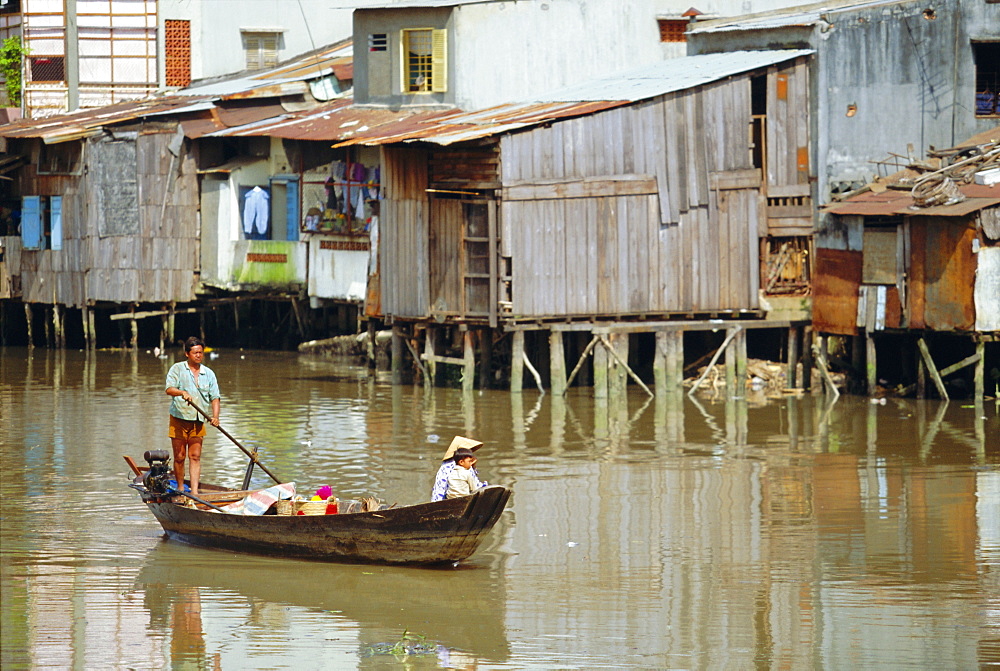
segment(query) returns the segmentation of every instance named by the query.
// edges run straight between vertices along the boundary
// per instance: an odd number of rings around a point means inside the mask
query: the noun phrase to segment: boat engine
[[[149,465],[149,470],[143,475],[142,482],[147,491],[153,493],[168,493],[169,481],[174,477],[168,466],[170,455],[168,451],[164,450],[147,450],[144,454],[144,459]]]

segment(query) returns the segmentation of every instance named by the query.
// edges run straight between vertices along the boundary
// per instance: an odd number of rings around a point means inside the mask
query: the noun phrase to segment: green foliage
[[[436,645],[427,643],[426,637],[404,630],[399,640],[394,643],[381,643],[369,645],[365,656],[382,655],[391,655],[401,660],[409,656],[422,655],[433,655],[437,652]]]
[[[0,46],[0,74],[4,77],[7,96],[12,106],[20,106],[22,91],[22,62],[25,51],[22,46],[20,36],[12,36],[4,40]]]

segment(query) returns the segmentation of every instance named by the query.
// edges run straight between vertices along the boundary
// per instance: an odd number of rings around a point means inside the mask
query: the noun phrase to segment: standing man
[[[173,397],[170,409],[169,432],[173,449],[175,478],[179,489],[184,487],[185,458],[190,458],[190,485],[192,494],[198,495],[201,467],[200,460],[203,442],[206,431],[202,416],[190,405],[195,404],[211,416],[210,424],[219,427],[220,394],[216,376],[212,370],[202,364],[204,356],[204,342],[196,337],[189,337],[184,345],[186,360],[175,364],[169,369],[166,379],[166,394]],[[211,411],[205,409],[210,405]]]

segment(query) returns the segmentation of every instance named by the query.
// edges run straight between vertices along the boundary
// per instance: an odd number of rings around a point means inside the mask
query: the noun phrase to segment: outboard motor
[[[170,454],[167,450],[147,450],[143,455],[145,460],[149,465],[149,470],[143,476],[142,481],[144,486],[148,492],[153,493],[165,494],[169,493],[168,487],[173,475],[168,466]]]

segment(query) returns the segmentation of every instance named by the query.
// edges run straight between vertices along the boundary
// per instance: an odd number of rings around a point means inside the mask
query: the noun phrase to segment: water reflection
[[[996,403],[964,405],[924,401],[802,397],[722,399],[635,395],[616,403],[574,388],[566,396],[394,387],[372,380],[364,370],[290,354],[222,351],[211,364],[221,379],[224,427],[249,447],[258,446],[269,469],[307,489],[329,483],[342,499],[375,494],[392,503],[425,500],[441,455],[452,435],[473,435],[486,441],[479,464],[484,478],[514,487],[512,503],[481,550],[457,571],[317,564],[215,552],[162,541],[159,528],[129,490],[122,455],[168,445],[163,380],[171,361],[144,354],[4,351],[0,357],[3,667],[114,666],[194,668],[285,667],[372,668],[391,661],[366,652],[409,631],[426,637],[439,654],[407,661],[426,669],[446,665],[497,668],[669,667],[688,668],[807,667],[976,668],[1000,662],[1000,425]],[[205,443],[204,478],[222,484],[239,485],[247,460],[217,431]]]

